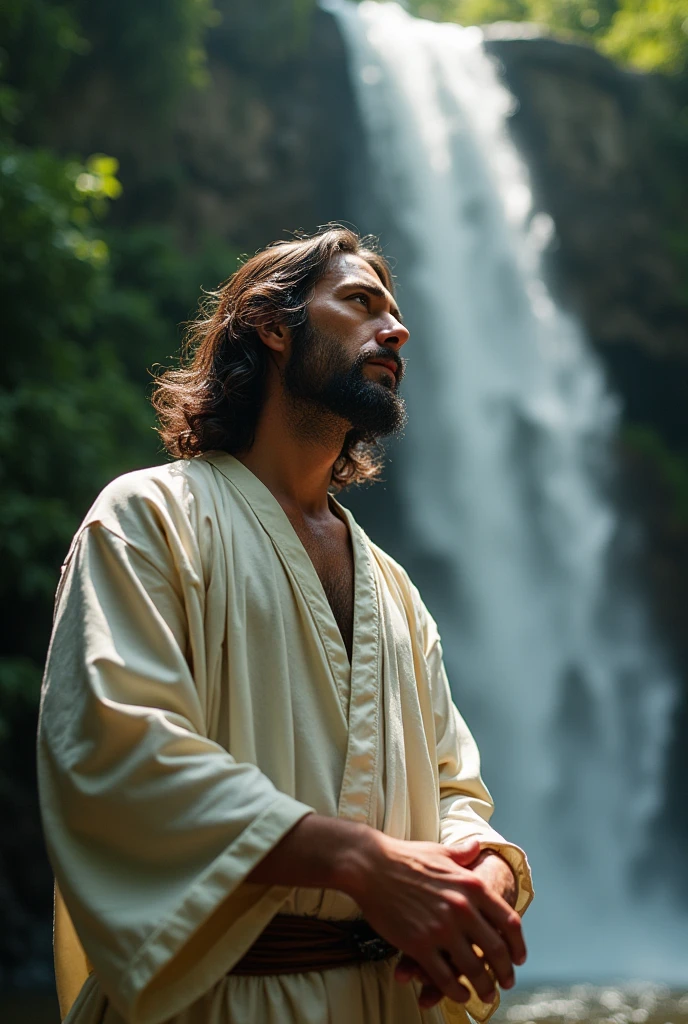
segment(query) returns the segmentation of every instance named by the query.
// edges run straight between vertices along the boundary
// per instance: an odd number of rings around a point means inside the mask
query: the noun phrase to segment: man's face
[[[287,394],[303,411],[304,402],[317,415],[318,409],[340,416],[369,440],[388,435],[400,429],[405,421],[405,405],[397,390],[404,372],[404,362],[398,352],[408,339],[408,331],[400,321],[400,315],[393,298],[368,263],[360,257],[342,253],[335,256],[325,277],[318,282],[308,309],[308,321],[292,332],[292,350],[284,371],[284,383]]]

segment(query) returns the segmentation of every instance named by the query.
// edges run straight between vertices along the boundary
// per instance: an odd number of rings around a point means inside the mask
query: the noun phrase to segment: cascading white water
[[[633,891],[629,868],[644,849],[661,794],[663,761],[674,691],[670,672],[652,634],[643,602],[632,578],[621,581],[618,560],[620,521],[606,492],[612,467],[611,447],[618,411],[596,359],[577,325],[554,304],[543,281],[541,263],[554,226],[547,215],[533,212],[527,172],[505,128],[513,101],[483,48],[481,30],[415,20],[395,3],[324,1],[343,31],[373,172],[368,206],[392,229],[400,302],[411,330],[405,391],[410,418],[404,439],[394,453],[395,485],[402,496],[412,535],[447,572],[454,594],[433,605],[443,632],[446,659],[459,707],[471,709],[470,722],[481,743],[485,773],[497,803],[496,825],[530,852],[538,895],[528,920],[531,978],[649,977],[675,980],[688,974],[675,936],[683,930],[656,892],[650,900]],[[379,231],[375,213],[358,227]]]

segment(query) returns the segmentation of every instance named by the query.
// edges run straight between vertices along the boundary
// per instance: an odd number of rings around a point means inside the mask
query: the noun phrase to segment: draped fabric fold
[[[434,624],[402,569],[371,543],[346,510],[334,503],[351,530],[355,567],[354,657],[351,665],[321,583],[287,517],[270,492],[239,461],[222,452],[128,475],[108,485],[84,520],[63,567],[43,691],[38,746],[39,784],[47,844],[60,892],[56,905],[56,964],[69,1024],[226,1024],[237,1021],[379,1021],[421,1021],[412,986],[396,986],[390,963],[267,979],[226,975],[277,912],[346,920],[360,915],[356,904],[339,892],[252,885],[246,880],[253,868],[304,815],[312,812],[362,821],[398,837],[455,843],[470,835],[507,856],[519,882],[521,909],[532,892],[525,856],[490,828],[491,799],[481,780],[476,744],[451,701]],[[464,1009],[445,1004],[422,1020],[465,1019]],[[483,1019],[491,1009],[475,1004],[470,1010]],[[364,1007],[366,1017],[350,1016],[354,1007]]]

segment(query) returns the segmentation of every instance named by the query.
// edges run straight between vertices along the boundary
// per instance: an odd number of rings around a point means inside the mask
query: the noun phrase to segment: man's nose
[[[389,325],[384,327],[377,332],[376,336],[376,340],[379,344],[394,348],[397,352],[409,340],[409,332],[407,328],[393,317],[391,317],[391,321]]]

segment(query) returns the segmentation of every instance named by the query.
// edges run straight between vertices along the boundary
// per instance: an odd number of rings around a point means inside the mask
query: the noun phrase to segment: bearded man
[[[390,268],[371,243],[336,225],[309,237],[274,244],[247,261],[225,284],[197,322],[183,366],[160,376],[154,401],[172,463],[122,476],[103,490],[78,531],[63,569],[45,678],[39,733],[39,783],[47,844],[56,877],[56,967],[61,1007],[70,1024],[366,1024],[465,1021],[466,1009],[484,1021],[526,955],[519,918],[533,894],[525,855],[487,825],[493,805],[480,777],[477,747],[451,699],[436,626],[403,569],[371,542],[331,492],[374,477],[380,469],[371,445],[401,427],[405,413],[399,390],[407,332],[394,299]]]

